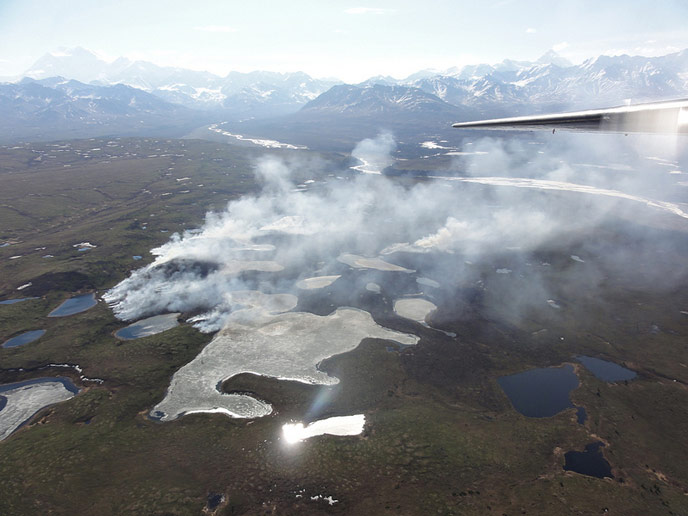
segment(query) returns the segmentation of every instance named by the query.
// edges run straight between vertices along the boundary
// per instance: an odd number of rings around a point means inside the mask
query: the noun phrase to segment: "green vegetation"
[[[679,312],[688,305],[686,285],[674,285],[671,290],[644,288],[640,280],[606,273],[592,297],[587,288],[560,291],[567,310],[557,311],[548,306],[520,314],[488,312],[480,300],[459,289],[453,303],[442,303],[432,322],[458,338],[395,317],[390,308],[375,317],[388,327],[417,333],[422,341],[415,347],[390,351],[388,342],[368,338],[356,350],[325,361],[321,367],[342,380],[337,386],[326,388],[240,374],[223,385],[225,391],[250,391],[273,404],[275,412],[256,421],[234,420],[220,414],[191,415],[166,424],[147,419],[148,410],[162,399],[172,374],[195,356],[211,338],[185,325],[140,340],[118,341],[112,333],[123,326],[102,302],[92,309],[67,318],[46,318],[49,312],[74,292],[107,289],[150,260],[149,250],[167,241],[172,233],[200,225],[207,209],[222,209],[228,200],[257,190],[250,166],[258,151],[251,148],[190,140],[100,139],[38,144],[14,149],[0,148],[0,242],[12,242],[0,250],[0,299],[38,295],[39,299],[0,307],[0,340],[29,329],[46,328],[47,334],[30,345],[0,350],[0,384],[46,375],[69,375],[83,390],[77,397],[39,412],[32,421],[0,444],[0,514],[201,514],[210,493],[225,494],[218,514],[602,514],[685,514],[688,510],[688,443],[683,435],[688,424],[688,318]],[[609,385],[577,366],[581,384],[571,397],[589,413],[585,425],[577,425],[574,408],[545,419],[530,419],[517,414],[496,382],[498,376],[536,367],[573,363],[575,354],[589,354],[622,363],[640,373],[632,382]],[[317,437],[289,447],[280,438],[284,422],[365,412],[367,427],[362,437]],[[616,478],[601,480],[563,471],[564,453],[600,438]],[[565,241],[560,249],[542,251],[540,258],[551,263],[552,288],[566,276],[574,244]],[[496,278],[488,266],[481,272],[492,296],[506,295],[505,281],[519,288],[517,275]],[[86,377],[103,379],[105,383],[81,382],[72,369],[39,368],[51,363],[80,364]],[[622,238],[601,227],[595,239]],[[73,245],[90,242],[98,247],[81,253]],[[310,499],[318,495],[332,496],[338,503]],[[312,413],[316,399],[322,402],[321,409]]]

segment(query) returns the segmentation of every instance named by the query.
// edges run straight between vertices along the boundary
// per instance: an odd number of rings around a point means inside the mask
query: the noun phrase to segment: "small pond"
[[[39,299],[36,297],[27,297],[23,298],[11,299],[8,300],[0,301],[0,305],[9,305],[21,302],[28,300]]]
[[[209,511],[213,511],[217,509],[225,500],[224,495],[215,493],[210,493],[207,497],[207,502],[206,506]]]
[[[565,461],[564,470],[571,471],[581,474],[598,478],[603,478],[605,477],[614,478],[610,465],[604,457],[600,448],[605,445],[601,442],[596,442],[586,445],[584,452],[572,451],[565,453]]]
[[[524,372],[498,378],[498,383],[504,391],[517,411],[528,417],[551,417],[566,409],[574,407],[570,399],[570,392],[580,384],[572,366],[567,364],[561,367],[542,368],[529,370]],[[581,418],[579,413],[579,423]]]
[[[633,371],[612,362],[588,356],[579,356],[575,358],[578,361],[597,378],[610,383],[634,379],[638,375]]]
[[[88,310],[97,304],[97,300],[95,298],[95,293],[90,294],[85,294],[76,296],[66,300],[54,310],[48,314],[48,317],[61,317],[73,315]]]
[[[36,340],[45,334],[47,330],[31,330],[33,331],[28,331],[16,336],[9,339],[2,344],[2,348],[10,348],[20,346],[27,344]]]
[[[123,340],[132,340],[160,333],[175,327],[179,324],[177,319],[180,313],[169,313],[155,316],[140,320],[126,327],[119,330],[115,333],[116,337]]]

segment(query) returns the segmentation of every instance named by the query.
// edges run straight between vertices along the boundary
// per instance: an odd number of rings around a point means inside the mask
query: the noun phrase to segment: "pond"
[[[2,344],[2,348],[9,348],[21,346],[27,344],[36,340],[45,334],[47,330],[31,330],[33,331],[28,331],[16,336],[9,339]]]
[[[498,383],[504,391],[517,411],[528,417],[551,417],[566,409],[574,407],[569,396],[571,391],[579,386],[578,379],[574,372],[573,366],[567,364],[561,367],[542,368],[529,370],[524,372],[498,378]],[[579,422],[581,418],[579,413]]]
[[[4,439],[29,420],[32,416],[45,407],[74,397],[80,391],[67,377],[44,377],[10,384],[0,385],[0,440]],[[1,399],[5,400],[3,404]]]
[[[73,315],[88,310],[97,304],[97,300],[95,298],[95,293],[85,294],[76,296],[66,300],[54,310],[48,314],[48,317],[61,317]]]
[[[564,470],[571,471],[581,474],[598,478],[603,478],[605,477],[614,478],[610,465],[606,460],[603,455],[600,448],[605,445],[601,442],[597,442],[586,445],[584,452],[570,451],[565,454],[565,461]]]
[[[23,298],[11,299],[8,300],[0,301],[0,305],[9,305],[21,302],[28,300],[39,299],[36,297],[27,297]]]
[[[634,379],[637,375],[635,372],[609,361],[587,356],[579,356],[575,358],[578,361],[597,378],[610,383]]]
[[[126,327],[119,330],[115,333],[116,337],[123,340],[132,340],[160,333],[179,325],[177,318],[181,313],[169,313],[155,316],[140,320]]]

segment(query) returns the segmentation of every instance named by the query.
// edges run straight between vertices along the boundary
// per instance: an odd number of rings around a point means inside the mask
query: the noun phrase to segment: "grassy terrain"
[[[169,423],[152,422],[145,414],[163,397],[172,373],[195,357],[211,337],[184,325],[152,337],[118,342],[111,334],[123,326],[102,302],[92,309],[64,319],[45,316],[72,293],[107,289],[153,258],[147,251],[167,241],[173,232],[198,226],[208,208],[222,209],[228,200],[257,190],[250,167],[259,150],[192,140],[123,139],[70,141],[0,149],[0,241],[12,244],[0,249],[0,299],[35,295],[38,299],[0,307],[0,341],[30,329],[48,329],[44,337],[26,346],[0,350],[0,384],[46,375],[68,375],[83,389],[77,397],[41,411],[25,426],[0,444],[0,514],[201,514],[209,494],[224,494],[218,514],[604,514],[688,514],[688,442],[683,435],[688,424],[688,318],[679,311],[688,308],[687,285],[657,286],[653,278],[630,277],[604,269],[598,287],[564,288],[579,241],[564,242],[559,249],[540,249],[537,259],[551,263],[551,272],[543,276],[566,310],[532,308],[519,314],[490,310],[487,296],[503,297],[522,288],[517,274],[501,276],[488,264],[476,272],[487,287],[481,294],[460,285],[433,316],[433,325],[457,334],[456,338],[395,316],[386,297],[372,310],[367,297],[341,297],[340,302],[369,309],[380,324],[421,336],[418,346],[398,350],[388,349],[389,342],[367,338],[356,350],[325,361],[320,367],[342,380],[337,386],[325,388],[243,374],[224,383],[224,391],[253,392],[275,406],[272,415],[252,421],[230,419],[220,414],[194,414]],[[574,403],[586,407],[589,421],[579,426],[572,408],[551,418],[531,419],[516,413],[495,379],[528,368],[572,363],[579,353],[624,363],[640,373],[632,382],[609,385],[577,366],[581,386],[571,394]],[[364,412],[368,421],[362,437],[319,437],[288,447],[280,437],[284,422]],[[602,439],[615,479],[597,479],[562,470],[565,451],[584,449],[585,444]],[[86,377],[103,379],[105,383],[82,382],[71,369],[40,368],[50,363],[80,364]],[[631,245],[611,229],[601,228],[592,240]],[[660,257],[669,265],[680,264],[685,257],[679,244]],[[87,241],[98,247],[81,253],[74,245]],[[338,499],[332,507],[317,495]],[[675,242],[687,241],[685,233],[675,233]]]

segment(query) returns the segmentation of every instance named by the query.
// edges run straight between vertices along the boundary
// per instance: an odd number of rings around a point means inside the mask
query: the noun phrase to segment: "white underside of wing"
[[[573,112],[472,121],[453,124],[455,128],[492,129],[499,130],[562,129],[569,130],[615,132],[676,133],[688,133],[688,99],[631,105],[604,109],[588,110]]]

